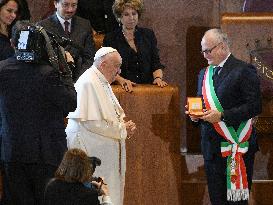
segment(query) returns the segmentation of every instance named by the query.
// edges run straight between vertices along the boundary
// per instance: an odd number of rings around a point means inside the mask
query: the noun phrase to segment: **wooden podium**
[[[124,205],[149,205],[154,204],[165,205],[169,204],[176,205],[181,205],[181,166],[180,143],[180,125],[179,92],[177,87],[170,85],[164,88],[160,88],[154,85],[137,85],[132,93],[126,93],[119,85],[114,85],[112,88],[126,114],[126,120],[133,120],[137,126],[137,130],[135,134],[132,138],[126,140],[127,162]]]

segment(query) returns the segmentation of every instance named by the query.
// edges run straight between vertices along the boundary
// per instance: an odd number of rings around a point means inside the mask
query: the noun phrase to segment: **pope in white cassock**
[[[124,122],[125,114],[113,92],[110,85],[118,74],[120,74],[120,68],[122,60],[117,50],[110,47],[101,47],[96,53],[94,59],[94,64],[81,75],[75,84],[75,88],[77,92],[77,106],[76,110],[68,114],[68,124],[66,130],[68,148],[79,148],[83,150],[90,156],[94,156],[101,159],[101,166],[97,167],[94,175],[104,177],[105,181],[108,185],[111,199],[114,205],[122,205],[123,201],[125,180],[126,159],[125,140],[127,135],[132,135],[137,126],[131,121]]]

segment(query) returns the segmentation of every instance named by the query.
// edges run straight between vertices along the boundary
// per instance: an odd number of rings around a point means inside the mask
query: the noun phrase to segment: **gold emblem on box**
[[[188,110],[190,115],[202,116],[204,114],[203,112],[202,101],[201,97],[188,97],[187,100]]]

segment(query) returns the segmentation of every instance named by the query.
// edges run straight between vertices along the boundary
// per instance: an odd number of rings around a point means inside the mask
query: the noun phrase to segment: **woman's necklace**
[[[127,32],[123,29],[122,28],[122,32],[125,38],[128,42],[133,41],[134,41],[134,32],[130,33],[132,32],[129,32],[125,33]]]
[[[122,30],[123,36],[124,36],[127,42],[132,49],[136,52],[137,52],[137,50],[134,39],[135,38],[134,35],[134,29],[133,32],[129,32],[125,33],[127,32],[123,29]]]

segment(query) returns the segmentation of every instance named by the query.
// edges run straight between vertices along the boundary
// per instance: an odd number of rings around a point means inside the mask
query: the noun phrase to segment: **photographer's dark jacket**
[[[3,60],[4,60],[14,55],[14,47],[13,49],[10,42],[10,38],[0,33],[0,61]]]
[[[1,157],[4,162],[9,162],[32,163],[43,162],[51,165],[58,166],[66,149],[66,138],[64,121],[64,117],[71,111],[75,110],[76,106],[76,93],[71,78],[67,80],[66,79],[60,80],[58,71],[55,71],[52,66],[45,64],[36,64],[19,62],[13,57],[0,62],[0,110],[2,121],[1,135],[2,139]]]
[[[71,22],[71,31],[69,35],[65,34],[64,30],[56,14],[56,13],[46,19],[39,22],[38,24],[45,28],[46,30],[63,37],[71,39],[77,46],[81,47],[81,49],[74,47],[71,45],[67,45],[65,48],[66,51],[70,52],[70,53],[75,61],[76,69],[72,71],[73,76],[73,80],[76,81],[81,74],[87,69],[92,66],[93,60],[95,53],[95,49],[92,32],[92,28],[88,20],[82,18],[77,16],[73,16]]]
[[[99,205],[98,194],[94,189],[92,189],[85,187],[82,183],[76,182],[68,182],[58,179],[57,179],[50,181],[46,188],[45,193],[45,205]]]

